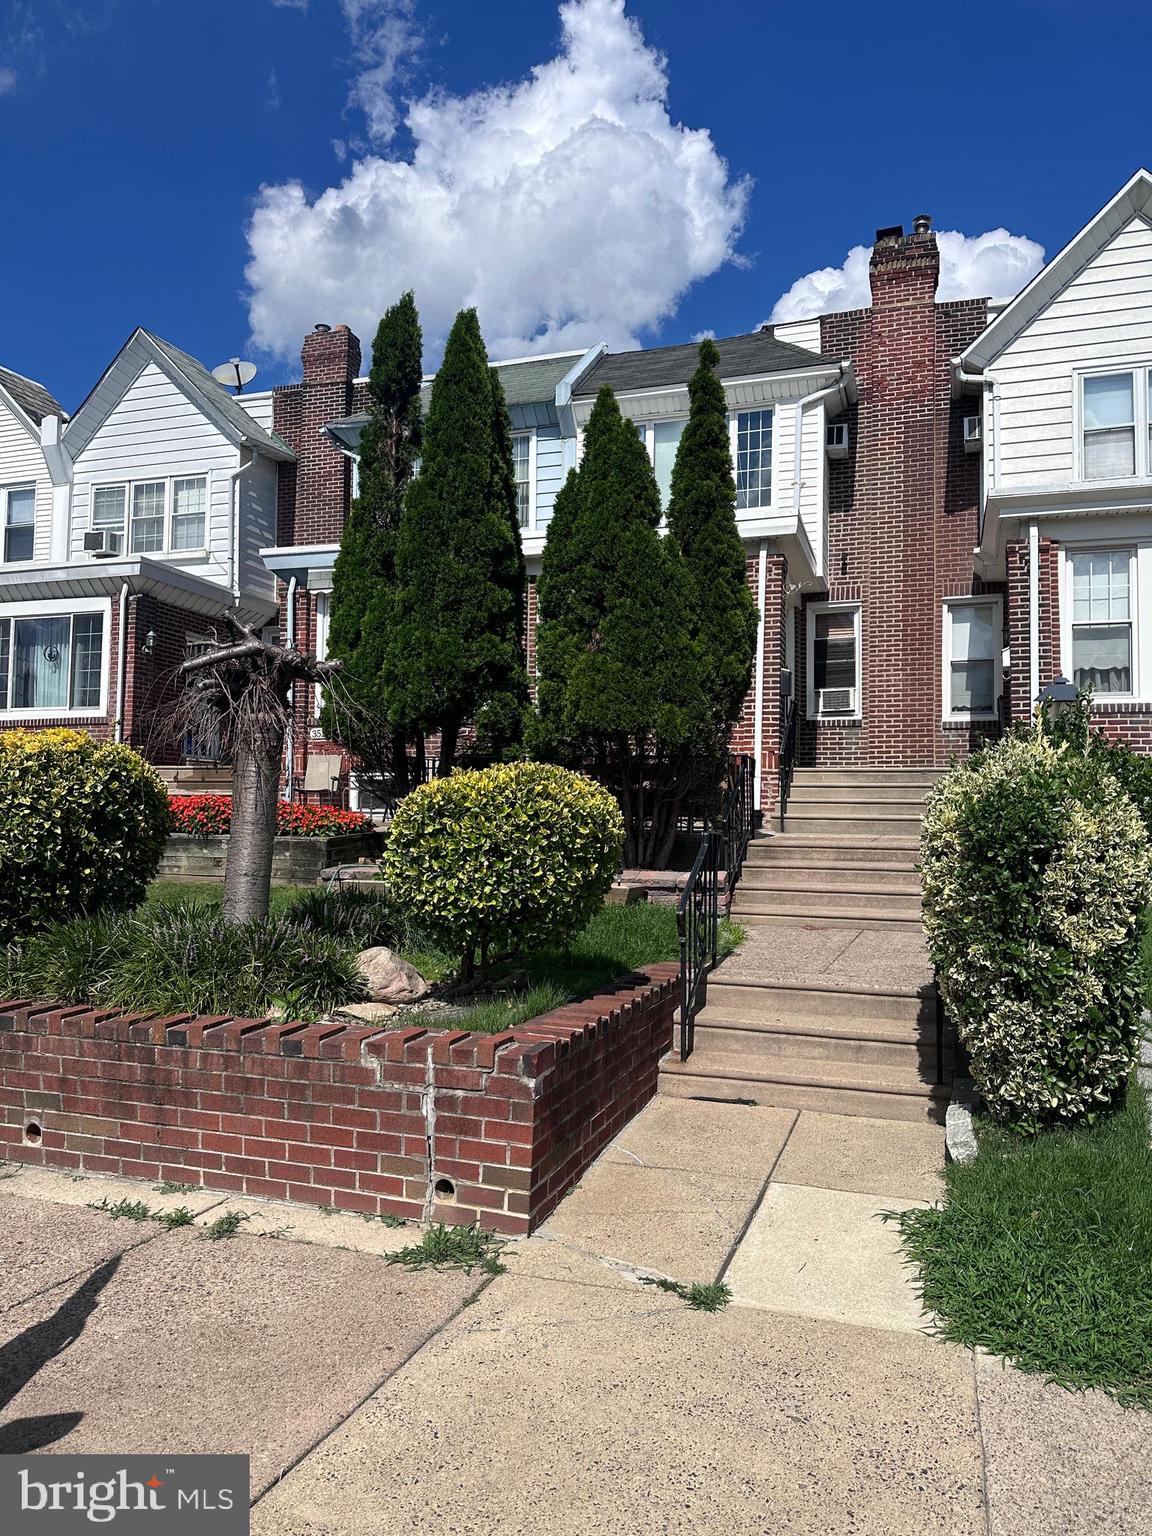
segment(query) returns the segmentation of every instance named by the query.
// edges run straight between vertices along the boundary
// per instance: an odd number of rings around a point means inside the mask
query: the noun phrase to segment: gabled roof
[[[238,445],[253,448],[276,460],[291,460],[296,456],[280,437],[259,425],[195,358],[140,327],[136,329],[67,426],[63,439],[73,459],[83,450],[145,367],[151,362],[182,392],[226,438]]]
[[[0,387],[26,414],[37,427],[46,416],[54,415],[63,419],[65,414],[61,406],[42,384],[0,366]]]
[[[618,394],[686,385],[698,363],[699,343],[689,343],[658,348],[602,354],[572,388],[575,397],[594,395],[606,384]],[[715,341],[721,358],[716,372],[721,380],[837,367],[838,362],[777,338],[771,328]]]
[[[965,368],[978,372],[987,367],[1100,252],[1135,217],[1142,216],[1152,221],[1152,174],[1141,167],[1117,193],[992,321],[962,355],[961,362]]]

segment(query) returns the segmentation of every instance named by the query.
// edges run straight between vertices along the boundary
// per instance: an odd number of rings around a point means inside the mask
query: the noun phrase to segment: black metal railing
[[[706,1003],[707,979],[717,960],[719,911],[718,880],[721,836],[710,829],[701,838],[700,846],[677,906],[677,922],[680,957],[680,1058],[686,1061],[693,1048],[696,1016]]]
[[[797,711],[795,698],[790,695],[781,699],[782,718],[781,723],[781,745],[779,767],[778,817],[780,830],[784,831],[784,821],[795,768],[797,745]]]
[[[723,803],[722,814],[723,863],[727,896],[729,900],[739,880],[755,824],[755,807],[754,802],[755,780],[754,762],[750,756],[743,756],[733,760],[733,775]]]

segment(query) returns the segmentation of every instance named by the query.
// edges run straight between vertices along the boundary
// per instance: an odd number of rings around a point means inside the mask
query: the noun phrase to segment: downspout
[[[294,744],[293,740],[294,718],[294,687],[290,687],[288,695],[288,710],[289,722],[285,745],[284,800],[291,802],[294,790]],[[286,642],[289,648],[295,648],[297,577],[294,575],[289,578],[286,596]]]
[[[248,449],[249,456],[246,462],[241,462],[236,470],[230,473],[231,487],[230,497],[232,520],[229,560],[229,586],[235,605],[239,607],[239,550],[240,528],[240,481],[242,476],[253,467],[256,457],[255,449]]]
[[[983,545],[986,508],[988,494],[998,486],[1000,461],[1000,402],[999,383],[996,377],[988,373],[972,374],[964,370],[961,359],[957,358],[952,360],[955,380],[961,386],[969,385],[980,387],[987,391],[987,402],[990,409],[984,410],[984,419],[988,435],[988,451],[985,457],[987,469],[987,483],[982,487],[978,548]]]
[[[1039,534],[1037,521],[1032,521],[1029,526],[1029,648],[1030,670],[1030,715],[1040,690],[1039,674],[1040,664],[1040,619],[1039,610],[1040,590],[1039,567]]]
[[[754,729],[755,766],[754,771],[754,808],[760,811],[762,804],[763,749],[763,702],[766,581],[766,561],[767,541],[763,539],[759,543],[757,583],[757,601],[759,616],[757,650],[755,674]]]
[[[116,709],[114,725],[114,741],[119,744],[123,739],[125,716],[125,698],[127,643],[127,612],[129,589],[128,581],[124,581],[120,589],[117,649],[117,676]]]

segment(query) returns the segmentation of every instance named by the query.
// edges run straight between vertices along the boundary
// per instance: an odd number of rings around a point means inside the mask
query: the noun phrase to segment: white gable
[[[51,542],[53,502],[51,474],[37,436],[29,427],[27,418],[15,408],[0,389],[0,493],[12,488],[35,488],[35,559],[42,560],[48,558]],[[5,516],[6,498],[0,494],[0,522]],[[3,562],[3,528],[0,526],[0,563]]]

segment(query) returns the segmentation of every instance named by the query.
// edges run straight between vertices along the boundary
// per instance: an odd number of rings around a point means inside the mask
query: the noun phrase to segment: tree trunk
[[[417,787],[426,781],[427,771],[426,739],[422,728],[417,730],[415,741],[415,765],[416,769],[415,778]]]
[[[398,799],[407,793],[409,788],[409,764],[407,754],[407,735],[401,727],[395,727],[392,732],[392,770],[394,791]]]
[[[265,919],[268,914],[283,740],[266,740],[256,745],[244,747],[238,752],[234,766],[232,817],[224,885],[223,912],[226,921],[233,924]]]
[[[437,776],[443,778],[447,777],[451,774],[455,761],[460,726],[458,722],[453,721],[443,724],[441,728],[441,739],[440,756]]]

